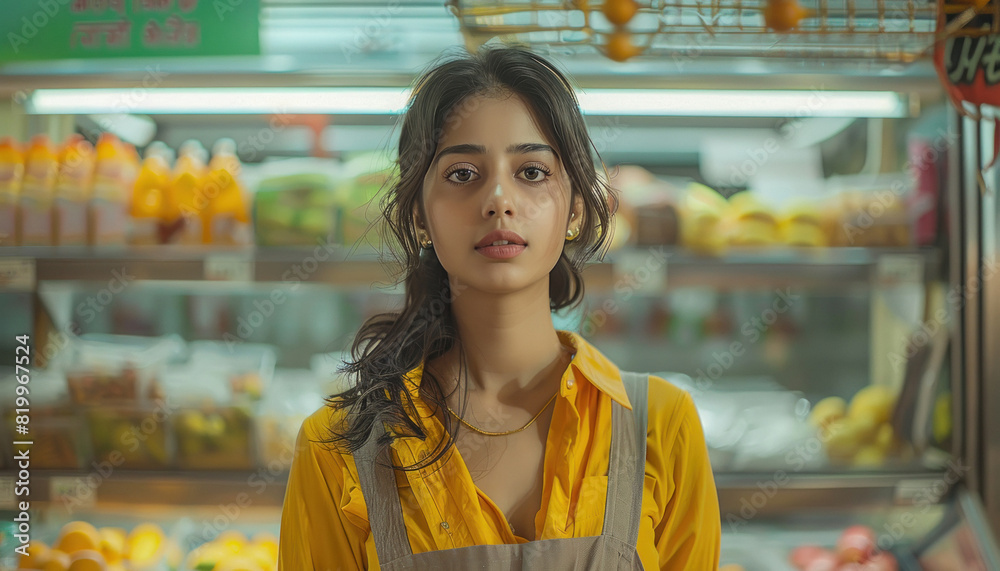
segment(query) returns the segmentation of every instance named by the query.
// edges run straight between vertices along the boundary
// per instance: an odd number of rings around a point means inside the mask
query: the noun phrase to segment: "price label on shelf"
[[[90,508],[96,504],[99,485],[104,481],[100,477],[84,476],[82,477],[52,477],[50,481],[49,496],[50,503],[54,505],[71,506],[75,509]]]
[[[876,286],[887,287],[904,284],[922,283],[924,275],[924,262],[921,256],[901,254],[888,254],[878,257],[876,271]]]
[[[35,269],[35,260],[30,258],[0,258],[0,290],[31,291],[34,289],[36,276]]]
[[[249,282],[254,281],[254,264],[252,259],[244,256],[224,254],[213,254],[205,258],[204,265],[204,279],[212,281]]]

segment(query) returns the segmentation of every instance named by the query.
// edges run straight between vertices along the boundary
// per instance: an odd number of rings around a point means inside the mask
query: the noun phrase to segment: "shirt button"
[[[569,378],[566,382],[566,386],[567,388],[571,388],[574,386],[575,382],[573,378]]]

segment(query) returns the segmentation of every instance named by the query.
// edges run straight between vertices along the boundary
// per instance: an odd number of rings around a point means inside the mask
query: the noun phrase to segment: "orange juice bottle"
[[[19,202],[21,215],[19,233],[19,245],[50,245],[54,243],[52,216],[54,193],[59,167],[58,155],[48,136],[43,134],[32,138],[26,154],[24,178]]]
[[[24,157],[18,143],[10,137],[0,138],[0,246],[10,246],[17,245],[17,232],[19,217],[19,198],[23,181],[24,169]]]
[[[242,168],[241,162],[236,154],[236,143],[231,139],[225,138],[217,141],[213,148],[213,155],[209,167],[209,173],[204,186],[204,194],[208,200],[210,207],[202,217],[207,230],[204,239],[205,243],[232,245],[246,245],[250,243],[250,219],[244,190],[239,178]]]
[[[170,179],[170,149],[163,143],[158,141],[150,144],[146,150],[146,155],[134,184],[130,209],[132,220],[132,227],[130,242],[134,244],[156,244],[160,243],[159,232],[159,224]]]
[[[84,246],[87,242],[87,209],[90,196],[96,158],[94,147],[79,134],[68,137],[60,154],[59,171],[55,189],[54,216],[55,244]]]
[[[88,243],[92,245],[121,245],[125,243],[128,219],[127,214],[127,203],[131,195],[130,188],[127,183],[129,172],[132,167],[126,149],[115,135],[108,133],[102,133],[96,145],[96,162],[93,189],[89,205]]]
[[[207,173],[206,158],[207,153],[201,143],[195,140],[188,140],[180,148],[168,192],[162,220],[164,242],[193,245],[203,243],[203,233],[202,212],[209,208],[202,191],[205,177]]]

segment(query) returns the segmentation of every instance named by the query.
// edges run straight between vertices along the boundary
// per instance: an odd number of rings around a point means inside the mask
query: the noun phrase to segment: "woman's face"
[[[476,96],[459,105],[445,124],[443,135],[423,182],[422,203],[427,220],[414,213],[417,226],[429,233],[436,255],[453,281],[487,292],[500,293],[521,289],[546,278],[561,256],[568,227],[579,227],[584,202],[579,197],[574,201],[575,211],[570,210],[571,189],[568,176],[555,149],[538,128],[527,105],[516,95],[501,99]],[[477,244],[493,230],[511,230],[521,237],[525,247],[506,247],[507,252],[477,248]],[[488,252],[509,257],[490,257]]]

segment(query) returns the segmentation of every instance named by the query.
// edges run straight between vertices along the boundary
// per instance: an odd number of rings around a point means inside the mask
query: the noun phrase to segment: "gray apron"
[[[376,447],[375,430],[355,456],[360,486],[368,508],[369,520],[381,571],[424,570],[467,570],[504,571],[524,569],[538,570],[611,571],[638,571],[643,569],[636,546],[640,521],[645,469],[648,381],[647,374],[622,371],[622,376],[633,410],[629,410],[612,399],[612,437],[608,475],[608,487],[602,534],[598,536],[539,540],[516,544],[478,545],[413,554],[408,540],[394,475],[391,469],[375,463]],[[390,465],[391,451],[386,448],[380,461]]]

